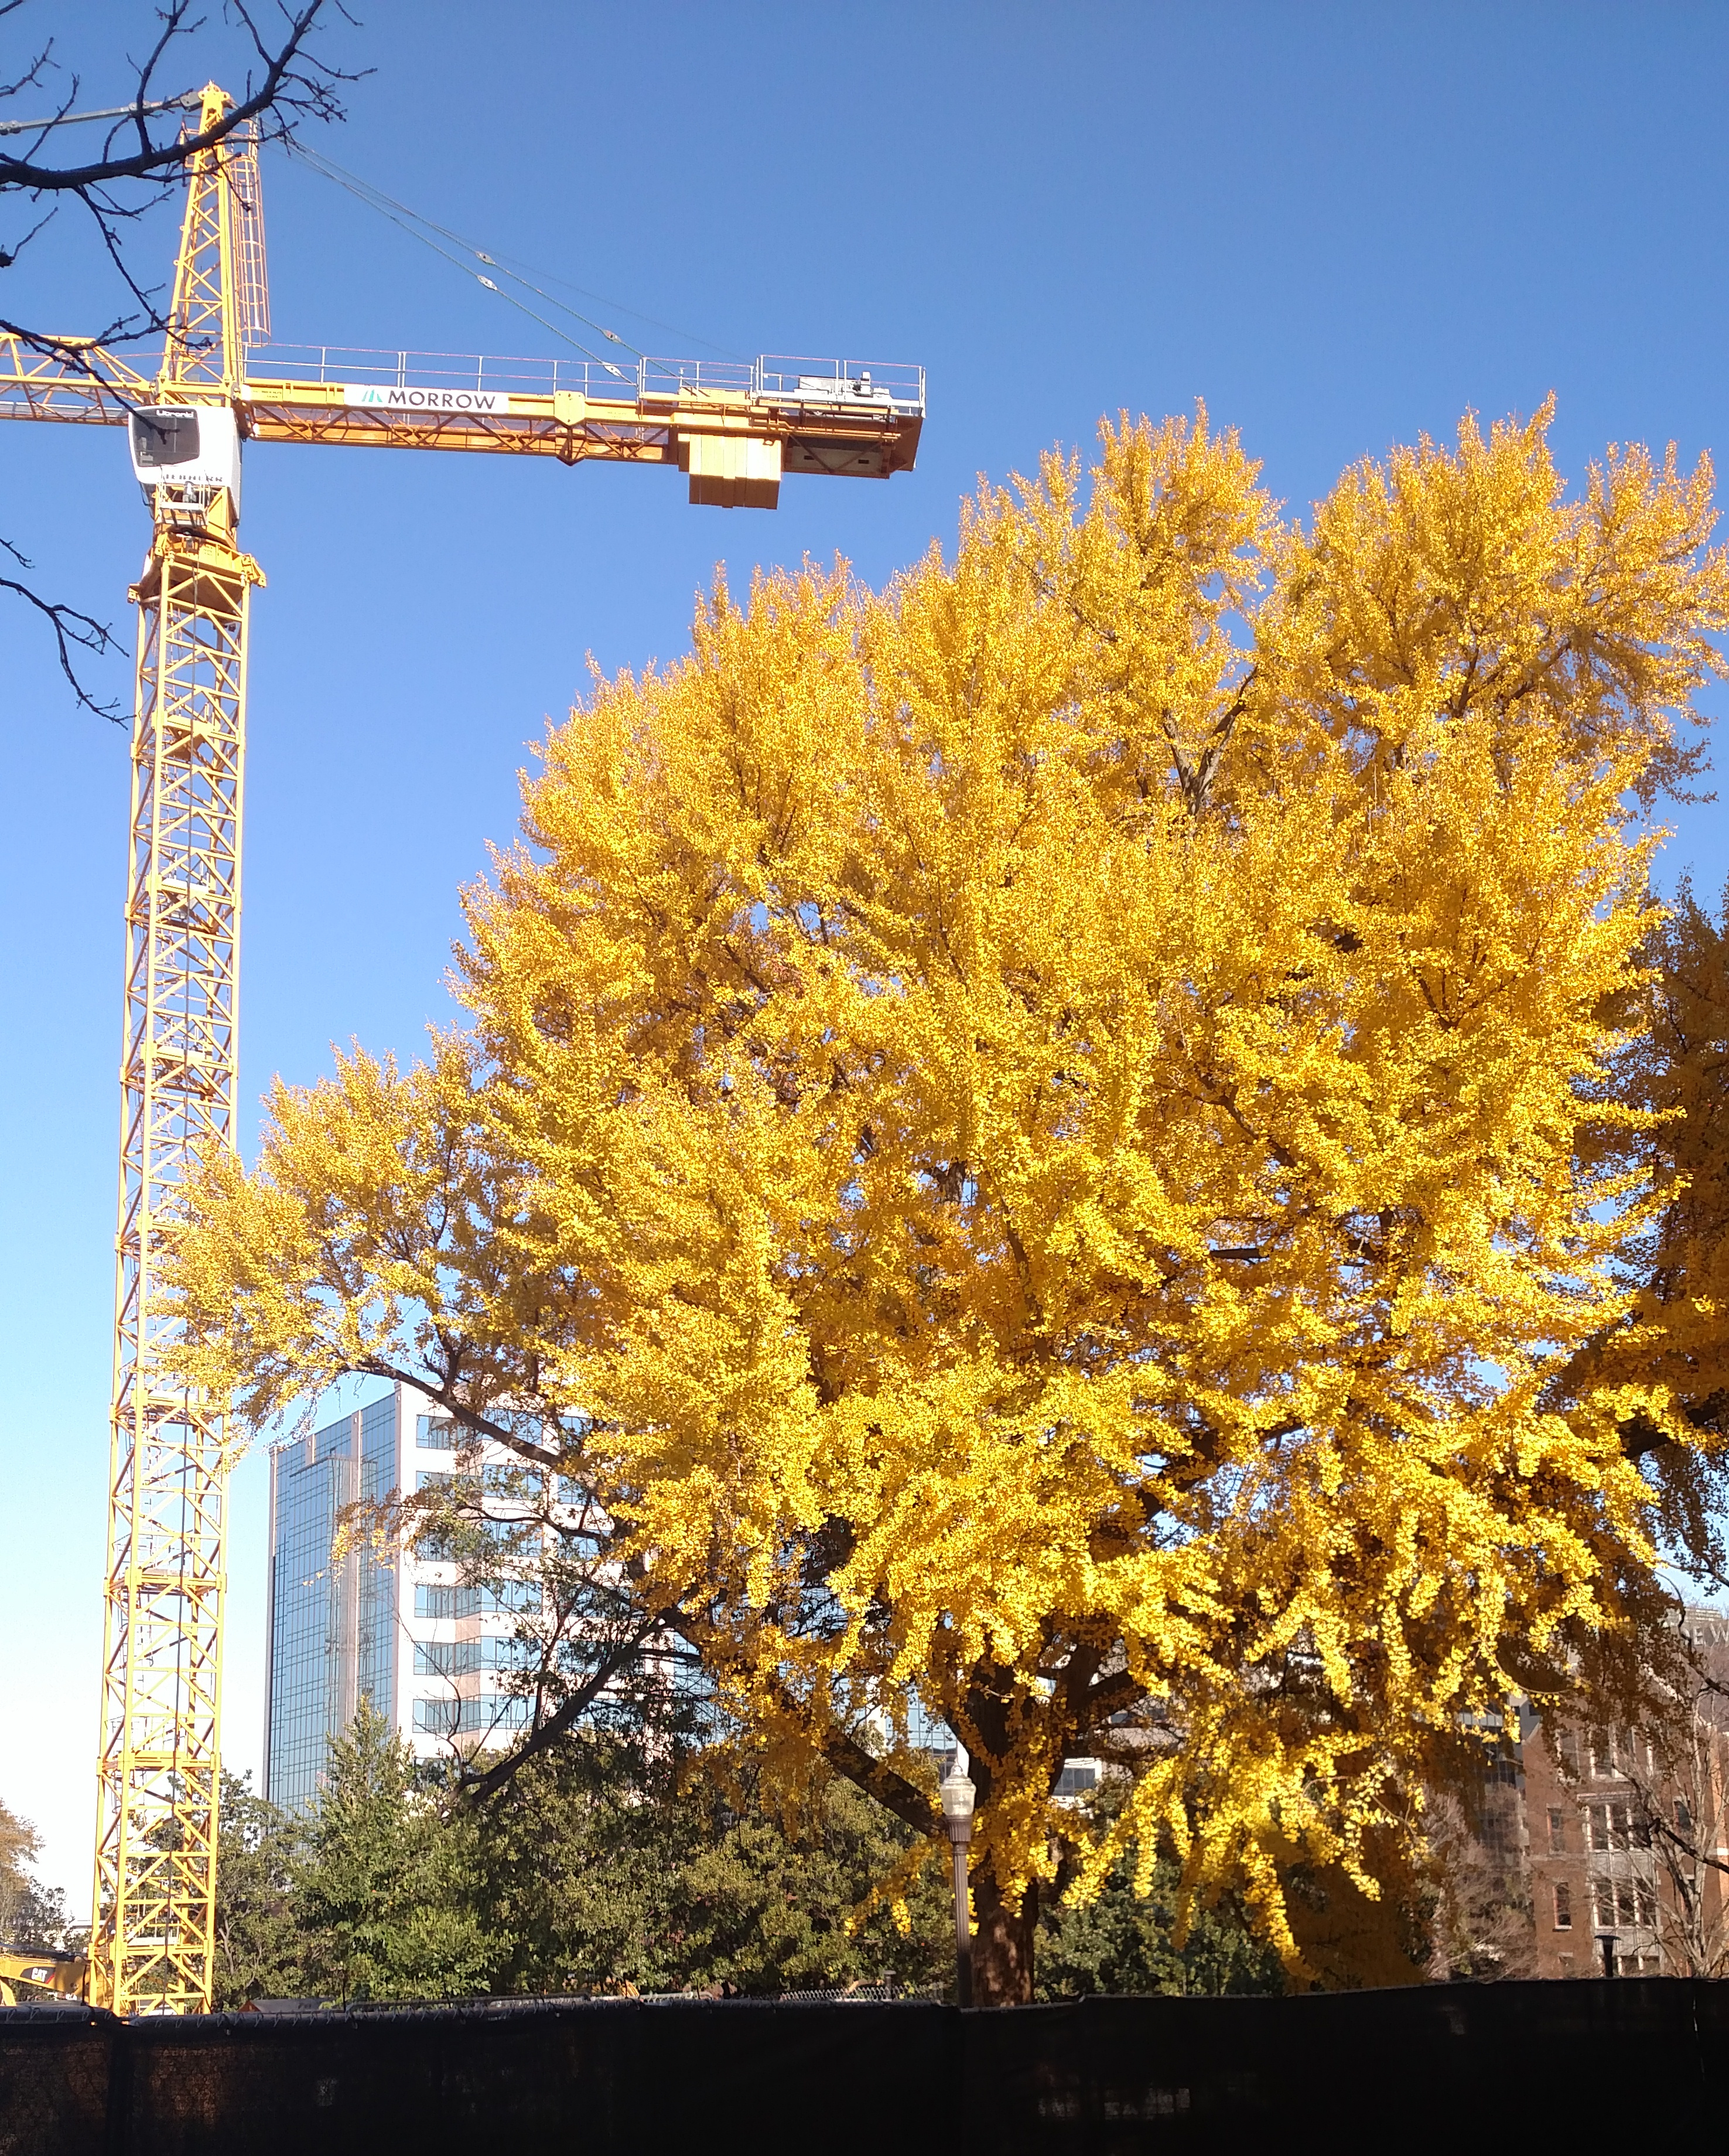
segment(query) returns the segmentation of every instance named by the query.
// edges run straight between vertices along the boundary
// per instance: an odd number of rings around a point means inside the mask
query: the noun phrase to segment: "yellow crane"
[[[269,333],[256,138],[239,130],[193,157],[161,363],[149,372],[90,341],[44,351],[0,336],[0,417],[128,427],[134,469],[153,507],[152,543],[131,597],[137,610],[105,1636],[90,1987],[92,2001],[123,2013],[208,2011],[213,1966],[228,1455],[224,1402],[188,1397],[162,1367],[169,1322],[156,1307],[157,1261],[188,1163],[208,1146],[234,1144],[249,599],[264,575],[239,544],[241,444],[253,440],[448,449],[672,466],[687,474],[692,503],[773,508],[783,473],[881,477],[913,467],[924,411],[923,371],[822,361],[510,361],[298,347],[252,361]],[[233,101],[212,84],[190,129],[217,126]]]

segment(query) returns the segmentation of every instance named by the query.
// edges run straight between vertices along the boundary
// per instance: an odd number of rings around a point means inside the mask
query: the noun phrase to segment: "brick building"
[[[1546,1977],[1593,1976],[1605,1973],[1604,1953],[1612,1954],[1617,1974],[1666,1974],[1659,1936],[1659,1862],[1643,1826],[1641,1790],[1659,1769],[1649,1741],[1625,1729],[1593,1732],[1562,1727],[1552,1746],[1539,1732],[1521,1747],[1523,1804],[1537,1974]]]
[[[1493,1768],[1475,1809],[1476,1832],[1460,1869],[1473,1868],[1490,1889],[1474,1897],[1480,1937],[1499,1927],[1496,1946],[1482,1958],[1506,1972],[1552,1978],[1658,1974],[1729,1974],[1729,1696],[1715,1689],[1729,1682],[1729,1620],[1712,1611],[1690,1611],[1686,1634],[1708,1674],[1693,1698],[1679,1698],[1657,1722],[1641,1729],[1563,1724],[1547,1731],[1534,1715],[1524,1713],[1507,1756]]]

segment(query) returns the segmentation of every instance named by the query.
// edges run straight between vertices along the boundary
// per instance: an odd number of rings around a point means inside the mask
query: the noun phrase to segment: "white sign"
[[[434,413],[509,415],[512,399],[504,393],[394,386],[344,385],[340,393],[345,405],[411,413]]]

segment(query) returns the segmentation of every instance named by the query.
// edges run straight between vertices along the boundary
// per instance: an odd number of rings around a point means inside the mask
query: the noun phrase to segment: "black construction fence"
[[[975,2156],[1126,2156],[1142,2151],[1449,2151],[1536,2146],[1708,2149],[1729,2142],[1729,1983],[1654,1979],[1436,1986],[1281,1998],[1133,1997],[967,2013],[927,2002],[492,2000],[458,2005],[127,2020],[74,2005],[0,2010],[0,2156],[643,2156],[762,2148],[837,2155],[955,2148]]]

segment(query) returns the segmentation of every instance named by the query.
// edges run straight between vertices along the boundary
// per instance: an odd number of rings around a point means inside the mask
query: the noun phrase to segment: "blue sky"
[[[789,480],[776,515],[690,509],[675,473],[279,445],[249,453],[244,537],[269,579],[254,610],[243,1014],[244,1138],[271,1074],[312,1080],[348,1038],[412,1055],[444,1000],[458,887],[510,838],[527,746],[583,687],[588,654],[608,670],[683,649],[694,595],[721,560],[741,587],[755,565],[843,553],[874,581],[953,534],[959,496],[1058,442],[1085,444],[1102,412],[1209,409],[1265,461],[1265,483],[1298,513],[1362,454],[1558,398],[1554,448],[1573,478],[1608,441],[1676,442],[1685,459],[1729,446],[1727,13],[1719,6],[1229,4],[691,5],[357,0],[362,25],[329,40],[335,58],[375,71],[351,90],[348,124],[313,139],[341,163],[447,226],[725,349],[916,360],[929,368],[930,414],[918,472],[885,484]],[[47,1832],[50,1879],[87,1895],[103,1538],[126,759],[124,732],[74,711],[33,623],[16,606],[0,613],[4,1007],[0,1090],[6,1143],[0,1304],[13,1351],[0,1409],[0,1794]],[[554,353],[556,341],[315,173],[275,154],[264,181],[278,337],[455,352]],[[117,433],[21,424],[0,429],[0,529],[35,557],[44,587],[121,625],[148,528]],[[234,1483],[225,1749],[234,1766],[257,1764],[262,1712],[264,1466],[254,1455]],[[60,328],[94,327],[109,310],[87,248],[66,219],[7,278],[4,311]],[[56,0],[44,11],[95,96],[112,85],[112,23],[146,19],[132,0]],[[1721,887],[1729,861],[1716,808],[1680,809],[1662,870]],[[167,269],[174,233],[161,218],[136,232],[136,259]],[[664,352],[700,350],[618,313],[623,332]]]

